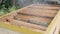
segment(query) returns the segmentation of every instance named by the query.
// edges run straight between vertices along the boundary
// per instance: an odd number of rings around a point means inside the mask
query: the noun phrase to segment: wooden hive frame
[[[33,24],[27,24],[27,23],[21,21],[18,21],[18,23],[21,22],[21,24],[23,25],[22,27],[17,27],[18,26],[18,24],[15,27],[12,21],[16,22],[17,21],[12,19],[13,18],[13,16],[17,14],[17,12],[19,12],[20,10],[26,9],[28,7],[31,8],[30,6],[32,6],[32,5],[28,6],[27,7],[17,10],[11,13],[9,13],[9,14],[5,15],[0,18],[1,19],[4,21],[4,18],[6,20],[5,18],[9,19],[7,21],[11,21],[13,25],[10,24],[11,24],[6,22],[4,23],[2,22],[0,23],[0,27],[4,27],[4,28],[7,28],[15,31],[21,32],[25,34],[43,34],[43,32],[47,34],[50,34],[50,31],[52,31],[53,34],[53,32],[57,23],[55,22],[57,20],[57,18],[60,12],[60,10],[54,18],[46,30],[46,32],[45,31],[36,30],[39,29],[41,26],[33,25]],[[33,27],[34,26],[34,28],[36,28],[36,29],[31,28],[31,30],[29,30],[30,28],[27,29],[27,28],[25,29],[25,27],[23,27],[24,26],[30,25],[30,27],[32,26]],[[43,30],[45,27],[43,29],[40,29]],[[6,16],[8,16],[6,17]],[[52,16],[53,17],[53,16]],[[8,18],[9,17],[9,18]],[[0,20],[1,21],[1,20]],[[6,24],[7,23],[7,24]],[[16,24],[16,23],[15,23]],[[24,25],[25,24],[25,25]],[[21,26],[21,25],[20,26]],[[54,26],[55,25],[55,26]],[[52,30],[53,29],[53,30]]]

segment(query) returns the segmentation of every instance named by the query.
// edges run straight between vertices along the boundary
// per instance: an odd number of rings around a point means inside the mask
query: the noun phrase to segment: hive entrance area
[[[51,22],[56,15],[59,9],[59,6],[58,5],[54,5],[44,4],[34,4],[30,5],[26,7],[15,11],[15,12],[7,14],[7,15],[1,17],[0,20],[1,21],[7,24],[10,24],[16,26],[25,28],[31,30],[39,32],[45,32],[47,27],[48,27]]]

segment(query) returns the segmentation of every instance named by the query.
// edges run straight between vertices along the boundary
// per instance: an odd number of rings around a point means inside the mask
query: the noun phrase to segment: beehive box
[[[2,26],[4,26],[11,29],[21,32],[20,31],[23,33],[28,34],[43,34],[46,32],[48,28],[52,23],[51,24],[52,21],[55,17],[59,11],[59,5],[55,5],[43,4],[34,4],[30,5],[21,9],[14,11],[13,12],[8,14],[1,17],[0,16],[0,21],[6,24]],[[11,26],[10,27],[10,25],[11,25]],[[53,25],[52,26],[53,28]],[[14,26],[14,27],[13,28],[13,26]],[[24,29],[23,30],[23,28],[24,28]],[[25,31],[25,29],[26,29],[26,30]],[[26,32],[28,33],[25,33]],[[32,33],[32,32],[33,32],[34,33]]]

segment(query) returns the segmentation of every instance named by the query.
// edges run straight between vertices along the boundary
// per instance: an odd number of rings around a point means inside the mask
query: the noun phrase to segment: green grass
[[[18,9],[16,5],[14,5],[10,2],[8,2],[12,0],[2,0],[2,2],[0,4],[0,16],[5,15],[3,14],[9,13],[17,9]]]
[[[7,8],[9,9],[4,8],[0,9],[0,16],[5,15],[3,14],[9,13],[17,9],[16,6],[12,6],[12,7]]]

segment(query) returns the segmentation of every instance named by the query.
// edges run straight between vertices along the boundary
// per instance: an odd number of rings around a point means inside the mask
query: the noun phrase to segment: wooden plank
[[[30,28],[33,28],[45,31],[46,29],[46,27],[33,24],[25,22],[12,19],[11,18],[7,18],[8,21],[3,21],[5,22],[9,22],[11,24],[17,26],[15,25],[22,26]]]
[[[53,34],[54,30],[57,25],[59,25],[60,21],[60,11],[59,11],[52,21],[51,22],[51,23],[47,29],[45,33],[46,34]]]
[[[43,34],[43,33],[39,31],[39,32],[26,29],[22,27],[12,26],[14,25],[3,23],[5,22],[0,22],[0,27],[7,28],[7,29],[15,31],[20,32],[23,34]]]
[[[40,30],[32,28],[28,28],[28,27],[21,26],[21,27],[32,31],[44,33],[45,31]]]
[[[59,7],[55,5],[53,6],[54,5],[50,5],[46,4],[48,5],[42,4],[31,4],[33,5],[29,8],[38,8],[42,9],[40,8],[45,9],[50,9],[54,10],[59,9]]]
[[[13,17],[17,20],[21,20],[24,21],[35,24],[44,26],[48,26],[50,23],[52,19],[52,18],[41,17],[37,17],[33,16],[23,15],[20,14]]]
[[[60,9],[53,9],[41,8],[33,7],[29,7],[27,8],[34,9],[38,9],[42,10],[40,9],[45,10],[51,10],[58,11]]]
[[[41,10],[35,9],[37,10],[31,9],[26,8],[26,9],[21,10],[17,13],[20,13],[30,15],[38,16],[49,17],[54,17],[56,15],[57,11],[47,10]]]

